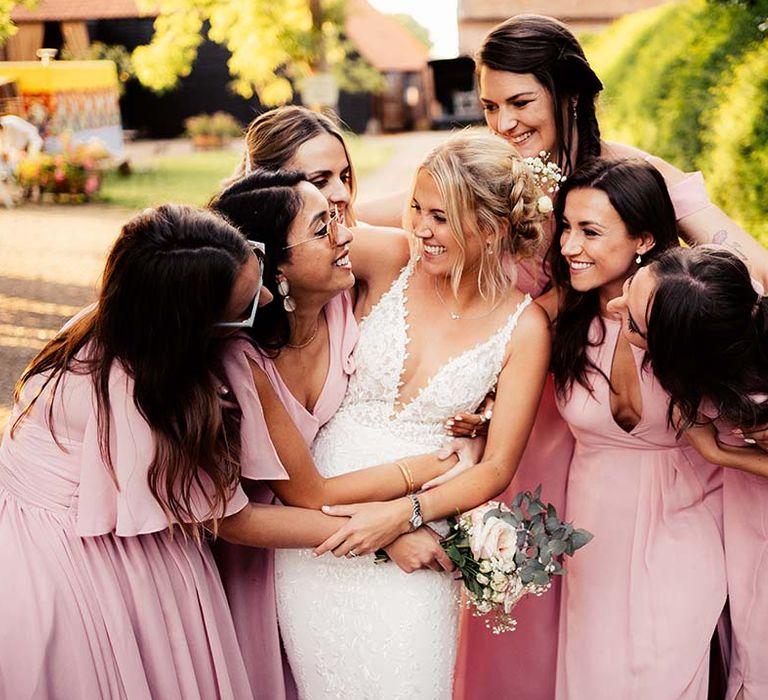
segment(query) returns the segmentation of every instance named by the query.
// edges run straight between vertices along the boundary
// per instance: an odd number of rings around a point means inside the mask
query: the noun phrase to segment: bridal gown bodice
[[[451,575],[427,570],[406,575],[393,564],[375,565],[372,557],[338,559],[329,554],[316,560],[308,550],[285,550],[277,553],[276,574],[278,613],[283,640],[302,698],[450,698],[458,611],[458,587]],[[333,476],[381,463],[437,450],[445,438],[443,422],[458,412],[474,410],[496,383],[511,333],[529,300],[529,296],[493,335],[446,362],[411,401],[400,404],[401,375],[408,351],[407,284],[413,267],[408,266],[360,325],[360,337],[355,353],[356,373],[352,376],[341,408],[320,432],[312,448],[317,467],[324,476]]]

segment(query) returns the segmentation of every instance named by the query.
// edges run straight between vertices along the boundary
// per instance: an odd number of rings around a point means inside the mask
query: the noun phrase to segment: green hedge
[[[590,60],[606,86],[599,111],[603,137],[636,146],[668,160],[684,170],[703,169],[711,196],[721,207],[761,239],[768,243],[768,112],[768,40],[757,26],[768,13],[768,0],[758,0],[749,6],[692,0],[662,6],[626,16],[599,35],[590,38],[585,47]]]

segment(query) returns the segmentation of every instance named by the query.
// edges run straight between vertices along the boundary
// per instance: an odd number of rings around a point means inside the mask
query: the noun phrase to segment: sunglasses
[[[329,219],[312,237],[283,247],[284,251],[307,243],[327,238],[329,238],[332,245],[334,245],[338,231],[339,221],[338,205],[334,205],[334,211],[330,214]]]
[[[265,245],[263,242],[247,240],[246,242],[250,246],[258,261],[260,270],[258,285],[257,290],[250,307],[247,317],[243,320],[235,321],[219,322],[215,325],[219,327],[234,328],[252,328],[254,324],[256,314],[263,281],[265,249]]]

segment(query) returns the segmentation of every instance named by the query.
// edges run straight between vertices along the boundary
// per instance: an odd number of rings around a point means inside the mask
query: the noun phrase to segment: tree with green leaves
[[[20,5],[27,7],[32,8],[36,5],[36,0],[0,0],[0,47],[4,44],[7,39],[15,34],[17,30],[11,19],[11,15],[14,9]]]
[[[174,88],[181,77],[189,75],[206,32],[209,39],[226,47],[231,54],[228,64],[234,90],[246,98],[256,93],[263,104],[274,105],[288,102],[293,94],[292,84],[301,85],[302,78],[327,70],[334,74],[340,87],[350,90],[379,88],[382,78],[358,57],[343,37],[346,0],[138,0],[142,10],[159,12],[154,24],[155,32],[150,44],[136,48],[132,55],[137,78],[152,90],[162,91]]]

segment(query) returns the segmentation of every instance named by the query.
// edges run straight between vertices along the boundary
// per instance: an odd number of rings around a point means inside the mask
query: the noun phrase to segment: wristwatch
[[[423,516],[422,516],[420,503],[417,497],[410,493],[407,497],[410,499],[412,507],[411,517],[409,518],[410,528],[410,532],[412,532],[419,528],[423,523]]]

